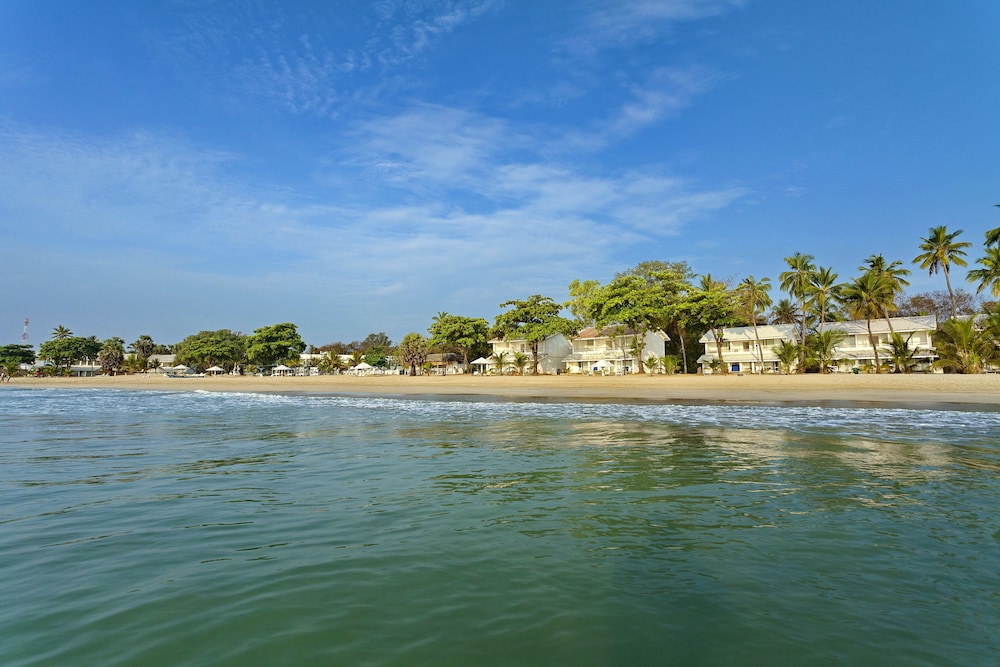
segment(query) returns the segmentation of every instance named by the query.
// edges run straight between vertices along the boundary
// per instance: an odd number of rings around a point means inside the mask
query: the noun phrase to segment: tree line
[[[875,253],[862,261],[857,275],[843,282],[833,268],[820,266],[813,255],[798,252],[784,259],[787,268],[778,277],[778,288],[788,296],[773,301],[771,279],[747,276],[739,280],[696,274],[686,262],[646,261],[617,274],[604,285],[595,280],[573,280],[567,288],[569,300],[560,302],[542,294],[506,301],[492,324],[481,318],[438,312],[426,332],[409,332],[397,345],[382,331],[355,342],[306,346],[292,322],[261,327],[248,335],[226,329],[196,333],[171,346],[157,344],[146,334],[127,346],[121,338],[78,337],[60,324],[37,351],[26,345],[0,345],[0,364],[12,375],[37,358],[51,363],[44,372],[61,373],[82,359],[97,360],[104,373],[143,372],[157,367],[156,354],[174,353],[176,362],[202,370],[216,366],[226,372],[257,372],[281,363],[297,367],[303,350],[322,355],[317,364],[321,372],[337,373],[363,361],[376,368],[401,367],[413,375],[428,368],[428,355],[442,352],[460,355],[467,370],[471,358],[491,356],[490,339],[525,340],[531,357],[494,359],[502,373],[508,365],[538,374],[539,345],[552,334],[574,335],[586,327],[596,327],[614,337],[630,339],[629,353],[639,361],[638,373],[665,367],[694,373],[691,357],[706,332],[714,340],[718,369],[725,373],[723,342],[726,327],[753,327],[762,364],[764,359],[757,327],[764,324],[793,324],[797,337],[773,349],[785,369],[824,371],[843,335],[825,324],[848,319],[865,321],[875,356],[875,371],[883,368],[871,322],[883,319],[889,323],[890,345],[882,350],[888,368],[906,373],[914,365],[908,341],[892,330],[892,316],[936,315],[940,326],[936,338],[941,367],[956,372],[979,372],[1000,362],[1000,314],[995,299],[1000,296],[1000,228],[987,231],[983,251],[965,278],[976,287],[976,296],[952,285],[953,267],[966,267],[970,242],[958,240],[963,231],[940,226],[930,228],[910,263],[944,279],[946,289],[906,295],[908,264]],[[666,358],[655,360],[646,356],[643,342],[648,331],[665,331],[670,337]],[[983,292],[993,299],[976,302]]]

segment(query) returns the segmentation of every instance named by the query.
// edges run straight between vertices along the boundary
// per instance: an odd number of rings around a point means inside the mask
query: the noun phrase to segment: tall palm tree
[[[839,287],[837,283],[838,274],[828,267],[819,267],[811,277],[809,287],[810,301],[820,318],[820,330],[825,324],[830,305],[834,304]]]
[[[873,254],[867,258],[862,266],[857,269],[861,271],[872,271],[886,281],[893,294],[892,304],[886,308],[883,314],[887,322],[890,334],[895,333],[891,321],[890,313],[898,310],[895,305],[896,297],[903,294],[904,288],[910,284],[904,277],[910,274],[909,270],[903,267],[903,263],[898,259],[888,264],[882,254]]]
[[[789,271],[784,272],[779,275],[781,289],[785,291],[792,297],[797,299],[801,320],[799,328],[799,336],[800,354],[805,354],[806,319],[807,315],[806,308],[806,301],[809,295],[809,290],[812,278],[817,268],[813,265],[814,256],[807,254],[797,253],[792,256],[783,259],[789,267]],[[804,355],[800,360],[799,368],[800,372],[804,369]]]
[[[758,330],[758,314],[771,306],[772,302],[769,292],[771,287],[769,278],[763,278],[758,282],[750,274],[737,286],[737,291],[745,307],[749,313],[753,328],[760,365],[757,370],[758,374],[763,372],[763,353]]]
[[[951,285],[949,274],[949,265],[966,266],[967,262],[963,259],[966,254],[964,249],[972,246],[967,242],[959,242],[955,240],[962,230],[949,233],[946,226],[930,227],[928,237],[920,239],[924,242],[919,247],[923,253],[914,258],[913,263],[918,263],[922,269],[928,269],[930,276],[940,271],[944,273],[947,287],[952,303],[952,316],[957,317],[957,305]]]
[[[788,299],[782,299],[772,308],[769,319],[769,322],[773,324],[795,324],[799,318],[799,309]]]
[[[977,295],[986,289],[990,288],[990,294],[995,298],[1000,296],[1000,246],[988,246],[986,250],[986,256],[976,260],[976,264],[981,264],[983,268],[972,269],[968,272],[967,279],[969,283],[979,282],[977,289]]]
[[[73,336],[73,332],[69,329],[63,325],[59,325],[53,330],[52,335],[52,339],[62,340],[67,339]]]
[[[871,320],[881,318],[886,303],[892,301],[892,292],[888,282],[873,271],[868,271],[846,285],[841,292],[841,299],[854,319],[866,319],[869,342],[873,349],[876,373],[881,372],[881,367],[878,350],[878,345],[871,328]]]

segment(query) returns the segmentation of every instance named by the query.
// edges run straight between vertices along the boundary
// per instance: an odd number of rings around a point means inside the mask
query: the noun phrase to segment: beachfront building
[[[641,362],[636,355],[634,342],[636,334],[633,330],[614,327],[606,327],[602,329],[588,327],[579,332],[572,341],[572,352],[562,360],[568,373],[587,374],[622,375],[639,372]],[[669,338],[663,331],[648,331],[641,335],[644,343],[642,354],[644,359],[653,356],[658,358],[665,355],[665,345]]]
[[[798,326],[791,324],[772,325],[758,325],[756,335],[753,326],[725,328],[722,340],[722,357],[728,371],[738,373],[779,372],[779,361],[773,349],[783,341],[799,342]],[[915,371],[930,371],[937,356],[932,340],[937,324],[935,316],[891,317],[891,322],[885,319],[871,320],[871,331],[878,347],[879,359],[883,364],[888,361],[892,332],[899,333],[907,342],[908,348],[914,351]],[[851,372],[873,368],[875,363],[875,354],[868,333],[868,322],[864,320],[825,323],[822,329],[842,331],[845,338],[834,348],[833,365],[828,369],[834,372]],[[708,374],[718,369],[718,349],[713,331],[709,331],[699,340],[706,348],[698,360],[703,373]],[[757,336],[760,340],[760,348],[757,347]]]
[[[538,372],[542,374],[556,374],[564,369],[563,360],[574,350],[567,337],[561,334],[551,334],[538,343]],[[494,339],[489,341],[493,351],[491,359],[493,363],[485,368],[485,373],[497,372],[496,360],[500,354],[504,354],[504,372],[510,372],[516,354],[523,354],[528,356],[528,366],[525,372],[531,372],[532,354],[531,343],[523,339]]]
[[[449,353],[428,353],[426,362],[429,367],[430,374],[435,375],[459,375],[465,373],[465,367],[463,363],[463,357],[461,354],[448,352]]]

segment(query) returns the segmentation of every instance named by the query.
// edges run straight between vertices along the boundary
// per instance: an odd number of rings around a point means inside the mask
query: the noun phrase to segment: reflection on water
[[[996,591],[1000,589],[1000,521],[995,510],[1000,483],[1000,415],[984,413],[734,407],[447,402],[320,397],[167,394],[10,391],[0,398],[0,547],[6,606],[0,607],[0,662],[7,664],[441,664],[635,664],[672,658],[680,664],[991,664],[1000,654]]]

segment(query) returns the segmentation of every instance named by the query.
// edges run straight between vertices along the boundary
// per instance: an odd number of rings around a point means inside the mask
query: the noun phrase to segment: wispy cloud
[[[745,0],[599,0],[582,4],[582,8],[586,13],[574,42],[576,48],[597,49],[643,40],[670,30],[679,22],[698,20],[724,14],[745,4]]]

